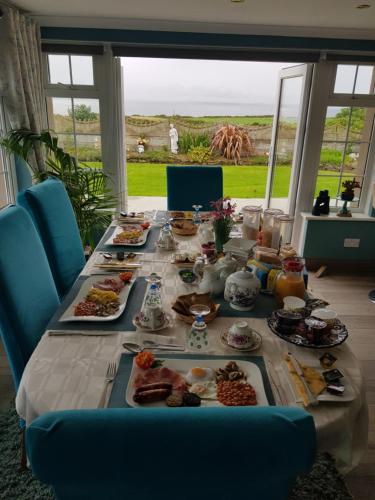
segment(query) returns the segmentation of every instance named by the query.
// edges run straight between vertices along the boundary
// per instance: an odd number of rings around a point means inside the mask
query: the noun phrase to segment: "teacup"
[[[139,314],[139,322],[142,327],[147,329],[154,330],[161,328],[165,323],[166,319],[166,315],[161,306],[147,307],[146,305]]]
[[[303,300],[298,297],[292,296],[285,296],[283,300],[284,305],[284,309],[290,311],[299,312],[304,308],[306,304],[304,300]]]
[[[335,323],[335,321],[337,317],[337,313],[334,311],[330,309],[320,308],[321,309],[316,309],[311,312],[311,316],[312,316],[320,320],[325,322],[329,327],[333,327]]]
[[[255,337],[252,330],[249,326],[246,321],[238,321],[231,326],[228,332],[227,339],[228,345],[237,348],[250,348],[254,345]]]

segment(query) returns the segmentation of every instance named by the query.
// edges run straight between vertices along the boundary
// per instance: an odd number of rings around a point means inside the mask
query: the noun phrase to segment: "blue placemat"
[[[75,283],[48,324],[47,329],[68,331],[73,330],[84,330],[88,331],[92,330],[115,331],[135,331],[136,329],[132,322],[134,315],[140,310],[144,297],[147,283],[143,277],[137,278],[134,283],[130,292],[124,312],[116,320],[105,322],[86,322],[82,321],[64,322],[59,321],[61,316],[67,308],[74,300],[87,276],[81,276]],[[98,280],[106,277],[104,276],[98,276]]]
[[[187,353],[185,354],[158,354],[159,357],[165,359],[171,358],[176,359],[195,359],[199,360],[206,359],[220,359],[245,361],[249,361],[257,365],[260,369],[267,399],[270,405],[274,406],[275,402],[264,361],[263,356],[232,356],[231,354],[227,355],[213,355],[193,354]],[[110,397],[108,404],[108,408],[132,408],[126,403],[125,395],[132,368],[134,355],[133,354],[123,353],[121,357],[117,373],[113,385]]]
[[[245,317],[264,318],[269,316],[274,310],[280,308],[277,304],[276,299],[272,296],[260,294],[256,300],[255,304],[253,309],[249,311],[241,311],[234,309],[230,306],[229,302],[225,301],[223,297],[214,297],[214,302],[221,305],[218,314],[219,317]]]
[[[152,227],[149,232],[146,242],[142,245],[138,246],[130,245],[106,245],[105,242],[114,232],[117,226],[110,226],[100,241],[98,245],[95,250],[97,251],[110,252],[121,251],[132,252],[139,252],[152,253],[156,250],[155,246],[160,232],[160,228],[156,227]]]

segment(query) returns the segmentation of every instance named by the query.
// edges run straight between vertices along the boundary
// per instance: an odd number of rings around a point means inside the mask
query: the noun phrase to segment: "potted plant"
[[[50,176],[60,179],[64,184],[72,204],[82,240],[83,246],[89,244],[93,249],[97,239],[105,230],[112,219],[112,211],[117,205],[117,197],[113,195],[107,186],[108,177],[100,168],[91,168],[86,164],[77,162],[76,158],[59,147],[57,137],[46,131],[38,135],[27,129],[11,130],[1,144],[8,152],[17,155],[27,162],[31,168],[30,158],[36,147],[43,147],[45,159],[46,171],[33,171],[35,182],[42,182]]]
[[[341,199],[344,201],[351,201],[353,200],[355,195],[354,190],[354,189],[359,188],[361,187],[359,182],[355,180],[355,178],[351,179],[353,180],[347,180],[342,183],[342,187],[346,189],[341,193]]]
[[[223,251],[223,246],[229,239],[229,235],[234,223],[232,216],[235,210],[235,204],[231,203],[231,199],[228,197],[218,199],[220,200],[212,201],[210,203],[214,210],[212,214],[213,216],[213,225],[215,236],[215,241],[216,251],[219,253]]]

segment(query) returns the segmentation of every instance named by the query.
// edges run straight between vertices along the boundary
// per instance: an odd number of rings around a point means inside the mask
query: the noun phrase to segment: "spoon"
[[[159,345],[155,343],[154,345],[147,345],[142,346],[136,343],[130,342],[126,342],[122,344],[124,348],[134,353],[139,353],[147,349],[169,350],[174,350],[183,351],[186,349],[182,346],[171,346]]]

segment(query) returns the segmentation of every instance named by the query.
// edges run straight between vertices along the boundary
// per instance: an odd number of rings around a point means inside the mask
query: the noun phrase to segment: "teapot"
[[[236,259],[232,257],[231,252],[228,252],[225,256],[225,257],[220,258],[215,265],[215,266],[220,272],[220,277],[225,281],[228,277],[228,276],[232,274],[237,270],[238,264],[237,260]]]
[[[259,280],[252,271],[245,267],[242,270],[235,272],[228,277],[226,281],[224,295],[224,299],[229,302],[231,307],[236,310],[245,311],[251,310],[253,307],[260,290],[260,282]]]
[[[203,293],[209,293],[213,296],[220,295],[224,290],[225,284],[225,280],[220,277],[220,270],[217,269],[215,265],[209,264],[204,267],[203,273],[203,277],[199,285],[199,290]]]

